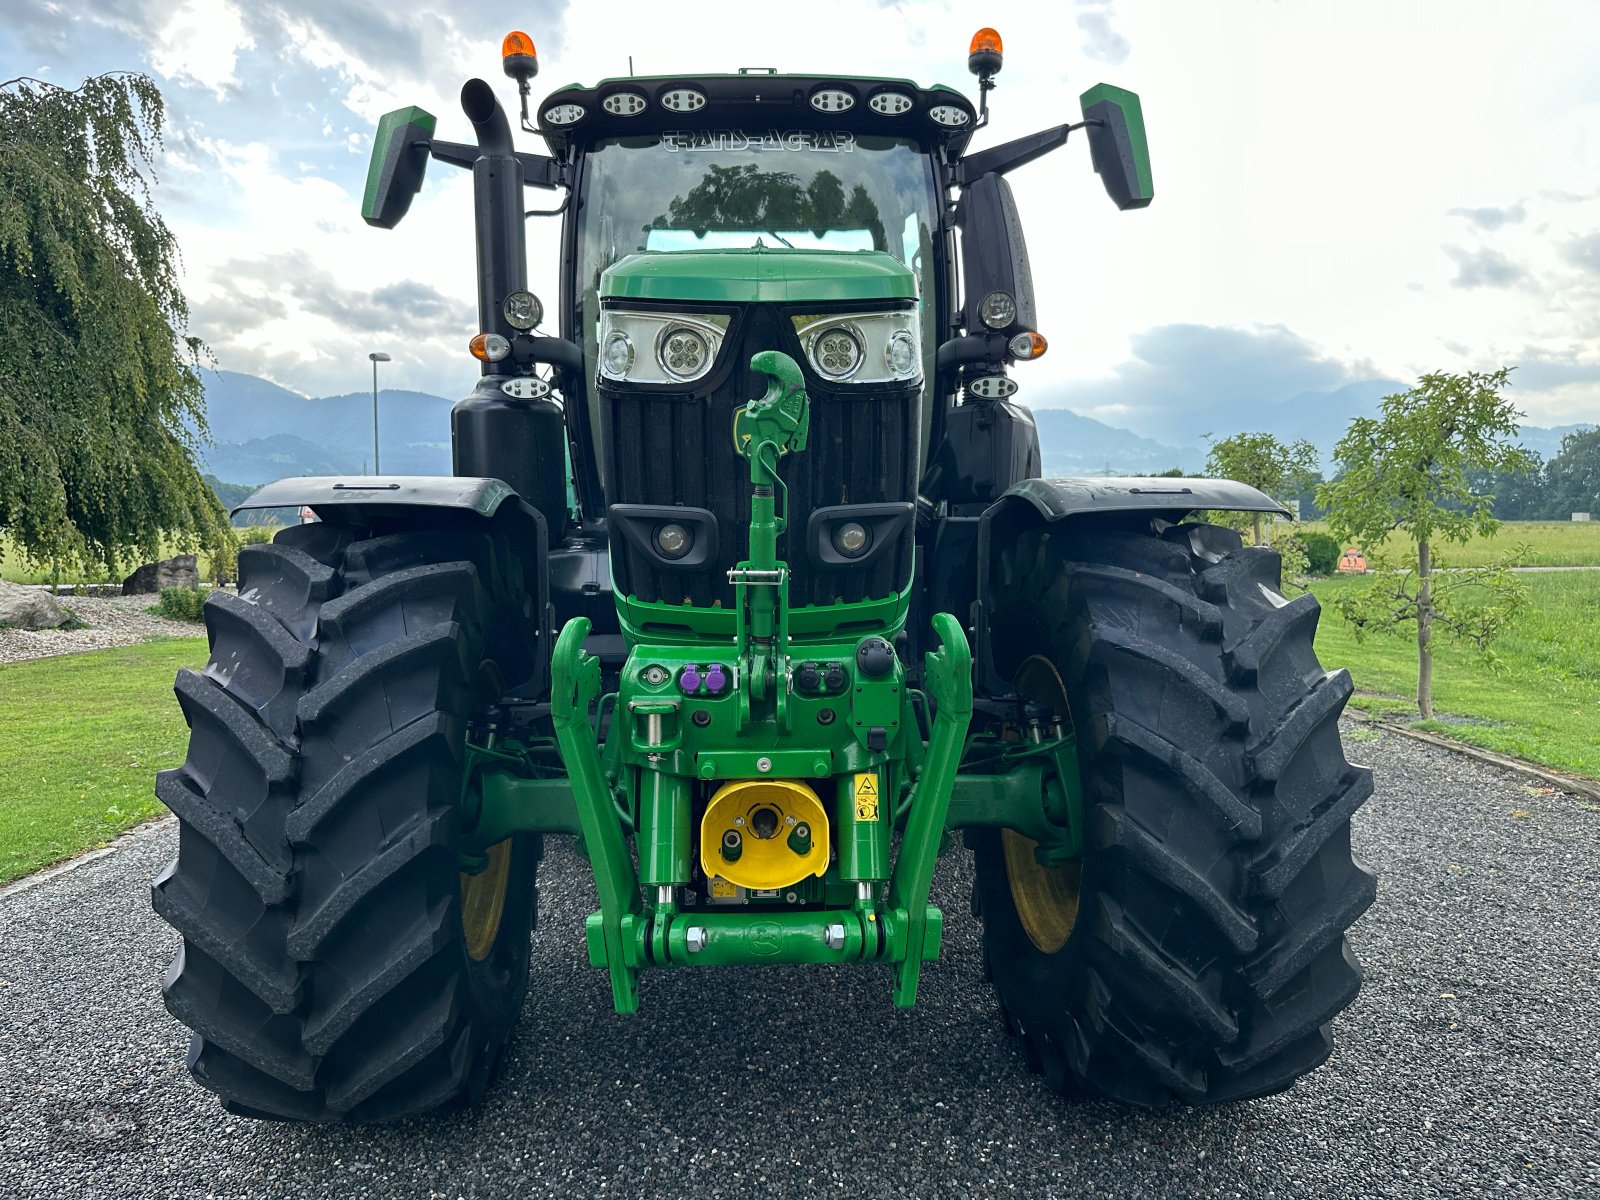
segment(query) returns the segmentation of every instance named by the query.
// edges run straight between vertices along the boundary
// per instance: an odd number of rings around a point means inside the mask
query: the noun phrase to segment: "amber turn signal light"
[[[1048,348],[1047,338],[1035,331],[1024,331],[1013,336],[1009,342],[1009,350],[1013,357],[1020,360],[1031,360],[1042,356]]]
[[[490,333],[479,333],[469,342],[469,349],[473,356],[482,361],[495,362],[502,360],[510,353],[510,343],[505,337]]]

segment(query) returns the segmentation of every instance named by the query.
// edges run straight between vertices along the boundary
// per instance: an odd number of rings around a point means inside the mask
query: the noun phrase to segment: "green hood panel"
[[[912,273],[890,255],[877,251],[844,252],[757,248],[638,253],[628,256],[604,272],[599,290],[603,298],[670,300],[739,303],[780,302],[822,303],[860,300],[913,301],[918,294]]]

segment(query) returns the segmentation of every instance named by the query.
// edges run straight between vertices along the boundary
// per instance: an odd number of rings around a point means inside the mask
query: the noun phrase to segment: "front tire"
[[[1103,1096],[1147,1107],[1232,1101],[1282,1091],[1329,1056],[1331,1020],[1355,998],[1362,976],[1343,935],[1375,897],[1374,877],[1351,855],[1349,817],[1372,792],[1371,772],[1344,759],[1336,723],[1352,688],[1347,672],[1323,672],[1312,649],[1319,608],[1311,595],[1284,600],[1276,551],[1240,548],[1238,536],[1213,526],[1178,525],[1160,532],[1025,532],[1000,556],[996,578],[996,666],[1036,702],[1066,707],[1077,741],[1086,820],[1082,861],[1045,867],[1032,858],[1032,844],[1009,830],[975,830],[976,906],[983,919],[986,958],[1008,1031],[1020,1038],[1026,1059],[1057,1091]]]
[[[467,730],[475,712],[532,672],[535,633],[515,556],[504,538],[480,532],[425,530],[366,537],[328,524],[285,529],[272,544],[241,550],[239,595],[215,592],[204,607],[212,655],[203,673],[180,672],[175,688],[192,732],[185,764],[158,776],[157,794],[180,819],[178,856],[153,883],[153,906],[184,938],[163,986],[167,1009],[194,1032],[187,1062],[195,1078],[238,1114],[302,1121],[364,1121],[396,1118],[483,1096],[519,1014],[527,984],[538,838],[513,838],[491,849],[484,870],[462,874],[459,812]]]

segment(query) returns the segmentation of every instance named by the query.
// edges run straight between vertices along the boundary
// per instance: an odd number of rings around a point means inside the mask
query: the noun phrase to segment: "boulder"
[[[146,594],[156,594],[166,588],[177,587],[197,588],[201,585],[194,554],[180,554],[169,559],[142,565],[123,581],[122,590],[123,595]]]
[[[0,581],[0,626],[34,630],[56,628],[67,622],[69,615],[45,589]]]

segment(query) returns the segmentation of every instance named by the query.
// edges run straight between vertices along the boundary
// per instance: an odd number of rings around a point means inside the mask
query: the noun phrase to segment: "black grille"
[[[909,581],[912,564],[912,530],[908,522],[895,547],[875,556],[869,565],[836,571],[811,562],[805,546],[806,521],[813,509],[848,504],[915,501],[921,388],[831,387],[809,369],[790,320],[791,309],[757,305],[735,318],[716,370],[695,391],[613,390],[600,381],[610,503],[689,506],[711,510],[720,528],[719,556],[705,570],[690,573],[660,569],[647,555],[612,531],[612,569],[619,592],[646,601],[731,606],[734,594],[725,572],[747,555],[751,489],[747,463],[735,450],[732,434],[734,412],[765,389],[766,377],[750,370],[750,356],[763,349],[783,349],[804,367],[811,404],[808,449],[783,459],[780,472],[788,486],[788,531],[779,539],[779,553],[792,567],[791,606],[882,598],[897,594]]]

